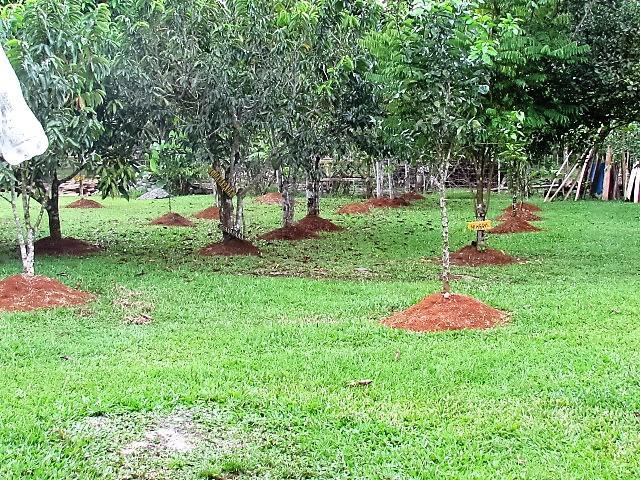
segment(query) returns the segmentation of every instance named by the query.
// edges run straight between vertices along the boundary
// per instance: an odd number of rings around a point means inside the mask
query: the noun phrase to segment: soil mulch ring
[[[318,238],[317,233],[297,225],[291,225],[291,226],[279,228],[269,232],[259,237],[262,240],[272,241],[275,240],[286,240],[291,241],[315,238]]]
[[[516,233],[537,232],[541,231],[541,229],[531,224],[527,221],[521,218],[511,216],[510,218],[499,225],[488,231],[492,234],[507,234]]]
[[[269,205],[281,205],[283,201],[283,197],[281,193],[277,192],[271,192],[256,198],[256,202]]]
[[[397,208],[410,206],[409,201],[403,198],[374,198],[367,201],[372,207],[377,208]]]
[[[340,214],[362,214],[367,213],[374,208],[398,208],[410,206],[410,202],[404,197],[391,199],[389,198],[374,198],[363,202],[348,204],[340,208],[337,213]]]
[[[98,208],[105,208],[101,204],[93,200],[92,200],[82,198],[69,204],[66,208],[91,209]]]
[[[34,246],[36,254],[53,255],[60,255],[79,256],[91,254],[99,252],[103,250],[100,246],[93,244],[71,237],[59,239],[53,239],[50,237],[45,237],[35,242]]]
[[[82,305],[93,299],[93,295],[70,288],[54,279],[38,276],[15,275],[0,281],[0,310],[5,311],[26,312],[38,309],[64,307]]]
[[[527,210],[531,212],[539,212],[543,210],[538,206],[537,205],[525,202],[521,202],[516,204],[517,209],[522,210]],[[509,206],[502,211],[506,212],[511,211],[513,206]]]
[[[441,293],[436,293],[425,298],[419,303],[382,321],[383,324],[390,327],[418,332],[433,332],[451,330],[474,329],[489,329],[504,324],[508,318],[507,314],[491,307],[475,299],[463,295],[451,294],[447,297]]]
[[[367,202],[360,202],[358,203],[353,203],[345,205],[336,212],[339,214],[348,214],[346,215],[355,214],[364,214],[369,212],[373,207],[372,205]]]
[[[194,223],[181,215],[176,213],[168,213],[149,222],[152,225],[169,226],[190,227],[194,226]]]
[[[509,209],[503,212],[497,219],[501,221],[506,221],[514,217],[519,218],[526,221],[539,221],[543,219],[535,213],[529,210],[523,209],[516,209],[515,214],[511,208]]]
[[[415,201],[424,200],[425,198],[424,196],[415,192],[409,192],[404,194],[400,197],[408,201]]]
[[[316,215],[307,215],[301,220],[296,223],[296,226],[312,232],[331,232],[340,231],[344,229],[339,226],[328,220]]]
[[[199,250],[199,254],[207,256],[248,256],[252,255],[257,256],[261,254],[259,249],[250,242],[248,241],[237,239],[233,239],[216,243],[205,247]]]
[[[501,251],[489,248],[486,248],[484,252],[479,252],[475,246],[471,245],[467,245],[456,252],[451,254],[451,260],[452,264],[460,266],[469,266],[474,267],[496,265],[506,265],[518,263],[518,259],[510,256]]]
[[[214,220],[218,220],[220,217],[220,212],[218,207],[211,206],[195,214],[194,213],[194,217],[199,219]]]

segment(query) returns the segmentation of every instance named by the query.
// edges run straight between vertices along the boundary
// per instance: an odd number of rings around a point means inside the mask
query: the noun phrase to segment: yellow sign
[[[213,168],[209,169],[209,174],[216,182],[227,195],[232,198],[236,195],[236,193],[226,180],[223,178],[222,174]]]
[[[492,223],[489,219],[485,221],[480,221],[468,222],[467,226],[469,230],[475,231],[490,230],[492,227]]]

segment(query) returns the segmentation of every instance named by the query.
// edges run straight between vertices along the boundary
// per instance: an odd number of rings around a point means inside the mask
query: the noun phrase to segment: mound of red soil
[[[495,234],[525,233],[526,232],[537,232],[541,231],[541,229],[531,224],[527,221],[521,218],[511,216],[510,218],[499,225],[489,230],[490,233]]]
[[[195,218],[201,219],[214,220],[218,220],[220,217],[220,212],[218,207],[213,207],[213,206],[205,209],[195,214],[194,215]]]
[[[339,214],[362,214],[367,213],[374,207],[367,202],[360,202],[358,203],[354,203],[345,205],[336,212]]]
[[[171,226],[190,227],[195,224],[181,215],[176,213],[168,213],[151,221],[151,225]]]
[[[468,266],[503,265],[517,263],[517,259],[508,255],[501,251],[493,249],[486,248],[484,252],[479,252],[475,246],[467,245],[456,252],[451,254],[451,262],[455,265],[464,266]]]
[[[518,209],[531,211],[529,212],[538,212],[542,211],[542,209],[536,205],[530,203],[523,202],[516,204]],[[504,209],[505,213],[506,212],[511,210],[513,208],[510,206]]]
[[[103,208],[103,206],[99,203],[95,201],[87,199],[82,198],[82,199],[77,200],[68,205],[66,208],[77,208],[84,209],[99,208]]]
[[[415,193],[416,192],[409,192],[402,195],[402,198],[408,201],[416,201],[426,199],[423,195]]]
[[[57,240],[50,237],[46,237],[39,240],[34,243],[35,251],[38,254],[53,255],[61,255],[80,256],[95,253],[103,250],[100,246],[70,237]]]
[[[250,242],[238,239],[232,239],[225,241],[216,243],[205,247],[199,250],[199,254],[207,256],[247,256],[252,255],[259,256],[261,251]]]
[[[313,232],[323,231],[324,232],[332,232],[339,231],[343,230],[343,228],[326,219],[323,218],[316,215],[307,215],[301,220],[296,223],[296,226],[307,230]]]
[[[539,221],[543,219],[535,213],[529,210],[517,208],[515,212],[515,217],[519,218],[526,221]],[[513,209],[509,208],[509,209],[504,211],[498,218],[498,220],[505,221],[509,220],[509,219],[514,217]]]
[[[263,204],[272,205],[281,205],[283,201],[283,197],[281,193],[277,192],[271,192],[256,198],[256,201]]]
[[[463,295],[451,294],[446,298],[441,292],[427,297],[417,304],[382,321],[383,324],[390,327],[419,332],[431,332],[447,330],[474,329],[485,329],[494,327],[505,322],[507,318],[506,314],[475,299]]]
[[[269,232],[259,237],[260,239],[269,241],[278,240],[286,240],[293,241],[313,238],[317,238],[317,236],[314,232],[301,227],[297,225],[291,225],[293,226],[279,228]]]
[[[410,206],[410,202],[403,198],[396,198],[392,199],[388,198],[374,198],[367,201],[372,207],[377,208],[398,208],[403,207]]]
[[[0,310],[25,312],[45,308],[51,308],[71,306],[85,304],[94,297],[90,294],[73,289],[64,285],[56,280],[41,276],[16,275],[0,281]]]

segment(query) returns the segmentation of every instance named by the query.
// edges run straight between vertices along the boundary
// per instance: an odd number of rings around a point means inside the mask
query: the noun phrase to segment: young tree
[[[387,94],[389,116],[386,126],[404,138],[432,164],[438,176],[442,232],[442,280],[444,293],[450,292],[449,222],[447,205],[446,184],[450,167],[459,157],[472,129],[477,126],[477,114],[481,96],[488,93],[488,78],[486,66],[490,64],[495,51],[495,40],[491,38],[488,26],[478,12],[481,2],[462,0],[431,1],[421,0],[413,3],[412,7],[392,14],[383,32],[373,36],[367,42],[379,61],[376,77],[382,84]]]
[[[105,96],[103,85],[109,73],[111,62],[109,55],[114,46],[110,12],[107,4],[75,0],[60,2],[53,0],[32,0],[11,4],[2,10],[3,27],[6,31],[8,55],[22,83],[27,101],[43,124],[50,141],[50,150],[30,165],[36,188],[30,192],[45,208],[48,216],[50,236],[56,241],[62,238],[59,209],[59,186],[84,170],[92,171],[98,168],[101,159],[94,149],[94,144],[105,130],[95,111],[103,103]]]

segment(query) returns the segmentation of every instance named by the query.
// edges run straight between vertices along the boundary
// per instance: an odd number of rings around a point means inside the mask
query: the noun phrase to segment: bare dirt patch
[[[150,324],[153,320],[152,315],[154,308],[153,304],[144,300],[144,293],[130,290],[122,286],[116,286],[116,297],[112,304],[122,313],[124,322],[130,324],[141,325]]]
[[[488,231],[492,234],[507,234],[516,233],[539,232],[541,231],[541,229],[531,224],[527,221],[521,218],[512,216],[499,225]]]
[[[66,208],[88,209],[105,208],[101,204],[93,200],[87,199],[82,198],[73,202],[69,204]]]
[[[34,243],[35,251],[37,254],[50,255],[57,255],[80,256],[87,255],[99,252],[103,250],[100,246],[93,244],[71,237],[59,239],[54,239],[50,237],[46,237],[39,240]]]
[[[15,275],[0,281],[0,311],[26,312],[41,309],[83,305],[93,299],[93,295],[71,288],[54,279],[38,276]]]
[[[214,220],[218,220],[220,217],[220,211],[218,207],[211,206],[195,214],[194,213],[194,217],[199,219]]]
[[[372,207],[377,208],[398,208],[410,206],[410,202],[403,198],[374,198],[367,201]]]
[[[404,194],[401,197],[408,201],[418,201],[423,200],[426,198],[424,196],[415,192],[408,192]]]
[[[86,454],[99,468],[108,469],[117,479],[178,480],[199,478],[213,460],[236,454],[244,449],[245,443],[239,432],[228,426],[230,420],[218,411],[199,408],[180,408],[168,414],[140,413],[112,416],[90,417],[76,423],[62,437],[85,444]]]
[[[169,226],[180,227],[190,227],[194,226],[194,223],[181,215],[176,213],[171,212],[161,216],[155,219],[150,222],[151,225]]]
[[[439,293],[427,297],[417,304],[406,310],[397,313],[382,321],[383,324],[390,327],[419,332],[432,332],[450,330],[477,329],[488,329],[505,323],[507,319],[506,314],[475,299],[463,295],[453,294],[447,296]]]
[[[235,239],[232,239],[220,242],[209,245],[199,250],[199,254],[207,256],[252,256],[250,255],[258,256],[261,254],[259,249],[250,242],[245,240]]]
[[[328,220],[316,215],[307,215],[301,220],[296,223],[297,226],[312,232],[334,232],[343,230],[343,228],[339,226]]]
[[[542,210],[540,207],[534,204],[525,202],[521,202],[517,204],[516,203],[517,209],[523,210],[527,210],[531,212],[541,212]],[[512,209],[511,205],[510,207],[508,207],[504,210],[505,212]]]
[[[479,252],[475,246],[471,245],[468,245],[451,254],[451,260],[452,264],[462,266],[470,266],[475,267],[479,266],[504,265],[518,263],[518,259],[508,255],[502,251],[489,248],[486,248],[483,252]]]

